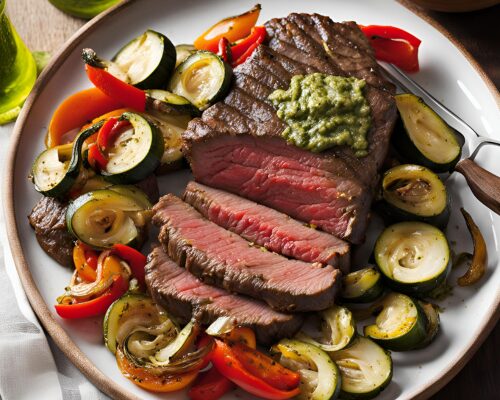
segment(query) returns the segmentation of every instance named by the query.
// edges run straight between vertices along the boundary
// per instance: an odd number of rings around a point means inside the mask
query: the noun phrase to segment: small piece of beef
[[[134,184],[137,187],[143,191],[148,197],[153,204],[157,202],[159,198],[159,190],[158,183],[156,175],[152,174],[146,178]]]
[[[269,250],[289,257],[311,263],[318,262],[324,264],[329,264],[340,269],[344,272],[348,272],[349,266],[349,244],[329,234],[308,227],[284,214],[233,194],[194,182],[190,182],[187,186],[183,197],[185,201],[194,207],[206,218],[224,228],[236,233],[245,239]]]
[[[302,261],[288,259],[278,254],[254,246],[239,236],[207,220],[191,206],[175,196],[170,194],[162,197],[153,209],[154,213],[153,222],[161,228],[159,239],[165,250],[171,258],[206,283],[266,301],[272,308],[282,311],[307,311],[322,310],[334,304],[334,299],[340,282],[338,269],[317,263],[306,263]]]
[[[224,100],[205,110],[201,117],[192,120],[183,135],[183,148],[196,180],[209,186],[229,191],[280,211],[297,219],[317,226],[323,230],[353,243],[361,243],[364,239],[373,194],[379,171],[388,149],[389,140],[396,117],[396,109],[393,97],[394,86],[383,78],[368,41],[354,22],[335,23],[328,17],[315,14],[290,14],[287,18],[273,19],[265,24],[269,40],[267,44],[260,45],[246,61],[234,70],[235,84]],[[268,100],[268,96],[276,89],[287,89],[294,74],[309,74],[314,72],[365,79],[367,83],[364,93],[371,108],[372,126],[366,137],[369,143],[368,156],[357,158],[350,147],[337,146],[320,153],[313,153],[288,143],[280,136],[286,126]]]
[[[149,291],[156,302],[164,307],[169,313],[187,323],[194,315],[202,324],[208,324],[223,316],[228,316],[234,318],[237,324],[250,327],[255,331],[258,341],[264,344],[270,344],[281,338],[293,336],[299,328],[302,322],[302,317],[298,314],[290,315],[273,310],[264,303],[244,296],[231,294],[222,289],[207,285],[179,266],[170,259],[160,247],[155,247],[150,254],[146,268],[146,283]]]
[[[67,230],[65,218],[67,208],[67,204],[57,199],[49,197],[42,197],[35,206],[28,218],[30,225],[34,228],[36,237],[41,247],[46,253],[60,264],[66,267],[73,267],[73,260],[72,256],[73,248],[73,237]]]

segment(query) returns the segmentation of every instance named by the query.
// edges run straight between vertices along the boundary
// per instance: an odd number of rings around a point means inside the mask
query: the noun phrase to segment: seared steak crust
[[[146,268],[146,282],[150,293],[157,303],[161,305],[171,314],[187,323],[193,315],[203,324],[209,324],[219,317],[226,316],[234,318],[237,324],[251,327],[255,332],[260,343],[269,344],[278,339],[294,335],[302,323],[302,317],[298,314],[291,315],[272,310],[265,303],[242,296],[231,294],[222,289],[207,285],[173,262],[160,247],[155,247],[149,256]]]
[[[234,232],[250,242],[254,243],[276,253],[292,258],[312,263],[316,262],[332,265],[347,273],[349,267],[349,244],[329,234],[311,228],[277,211],[230,193],[216,189],[195,182],[191,182],[187,185],[183,199],[195,208],[206,218],[224,228]]]
[[[237,235],[220,227],[206,219],[192,207],[178,198],[169,194],[161,198],[154,208],[153,222],[161,228],[159,240],[170,257],[180,265],[208,284],[263,300],[276,310],[285,311],[309,311],[325,309],[334,304],[334,300],[339,284],[339,270],[317,263],[306,263],[302,261],[292,260],[254,246]]]
[[[316,225],[326,231],[355,243],[363,241],[377,173],[386,155],[390,136],[396,116],[393,85],[382,78],[368,42],[354,22],[334,23],[330,18],[314,14],[290,14],[287,18],[273,19],[266,23],[269,43],[259,47],[246,62],[234,70],[235,80],[233,88],[225,99],[206,110],[200,118],[192,120],[183,136],[185,153],[190,163],[196,180],[205,184],[233,192],[283,212],[295,218]],[[316,154],[288,144],[280,135],[285,127],[266,97],[276,89],[286,89],[294,75],[315,72],[362,78],[368,82],[365,93],[372,110],[372,127],[368,133],[369,155],[358,159],[350,148],[341,146]]]

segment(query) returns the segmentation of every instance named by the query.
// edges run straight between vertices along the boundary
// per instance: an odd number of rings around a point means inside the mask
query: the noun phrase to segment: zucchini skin
[[[41,191],[35,184],[35,189],[44,195],[49,197],[64,198],[76,181],[77,177],[78,177],[83,160],[82,148],[85,140],[94,134],[100,129],[104,122],[100,121],[80,133],[76,138],[73,146],[71,158],[64,178],[58,184],[48,191]],[[35,164],[38,160],[38,156],[32,167],[32,175],[33,173]]]
[[[172,42],[163,34],[149,28],[143,35],[150,33],[158,36],[161,40],[164,47],[162,57],[156,69],[144,80],[133,85],[138,88],[144,90],[164,87],[168,82],[175,68],[176,60],[176,49]],[[137,36],[125,45],[116,53],[112,59],[113,63],[116,60],[120,53],[134,41],[140,39]]]
[[[441,229],[445,229],[449,222],[451,205],[451,198],[448,196],[447,204],[444,210],[440,214],[432,216],[419,216],[401,209],[385,201],[378,202],[375,206],[376,210],[382,215],[384,220],[389,224],[408,221],[419,221],[433,225]]]
[[[392,138],[393,143],[396,150],[406,163],[408,161],[417,164],[422,165],[436,172],[445,172],[452,171],[462,155],[462,146],[460,146],[460,150],[457,156],[452,160],[450,162],[441,164],[433,161],[428,158],[418,149],[409,136],[407,128],[405,125],[398,108],[398,117]],[[422,99],[416,96],[418,99],[419,106],[429,108]],[[441,118],[433,111],[437,118]]]
[[[99,173],[108,181],[115,184],[131,184],[136,183],[146,178],[158,168],[164,151],[164,141],[161,133],[155,124],[151,121],[143,117],[150,126],[152,136],[152,140],[150,148],[145,158],[140,163],[128,170],[117,174],[111,174],[104,170]],[[130,120],[132,113],[127,112],[122,114],[121,118]]]

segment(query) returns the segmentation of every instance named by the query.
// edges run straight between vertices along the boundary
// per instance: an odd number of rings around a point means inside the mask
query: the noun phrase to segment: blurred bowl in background
[[[409,1],[418,5],[425,8],[436,11],[449,12],[466,12],[478,10],[490,7],[495,5],[500,4],[500,0],[409,0]]]

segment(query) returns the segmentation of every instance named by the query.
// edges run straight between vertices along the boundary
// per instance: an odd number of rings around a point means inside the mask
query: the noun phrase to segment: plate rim
[[[15,217],[14,196],[14,170],[19,143],[32,107],[38,97],[41,90],[58,70],[65,60],[65,56],[71,52],[90,34],[112,16],[122,11],[135,2],[135,0],[124,0],[85,24],[66,41],[37,80],[23,107],[14,127],[8,152],[3,191],[3,200],[8,240],[15,266],[28,300],[44,328],[58,347],[83,374],[98,388],[111,397],[129,400],[139,400],[139,398],[117,382],[111,380],[93,364],[70,337],[49,310],[35,282],[22,249]],[[476,352],[495,326],[500,317],[500,292],[487,312],[487,317],[477,335],[473,337],[466,351],[457,355],[441,372],[425,383],[420,388],[409,394],[412,399],[424,400],[436,393],[448,383],[460,371]],[[407,0],[396,0],[402,5],[439,31],[458,49],[479,75],[500,108],[500,95],[491,79],[477,61],[451,33],[419,7]]]

